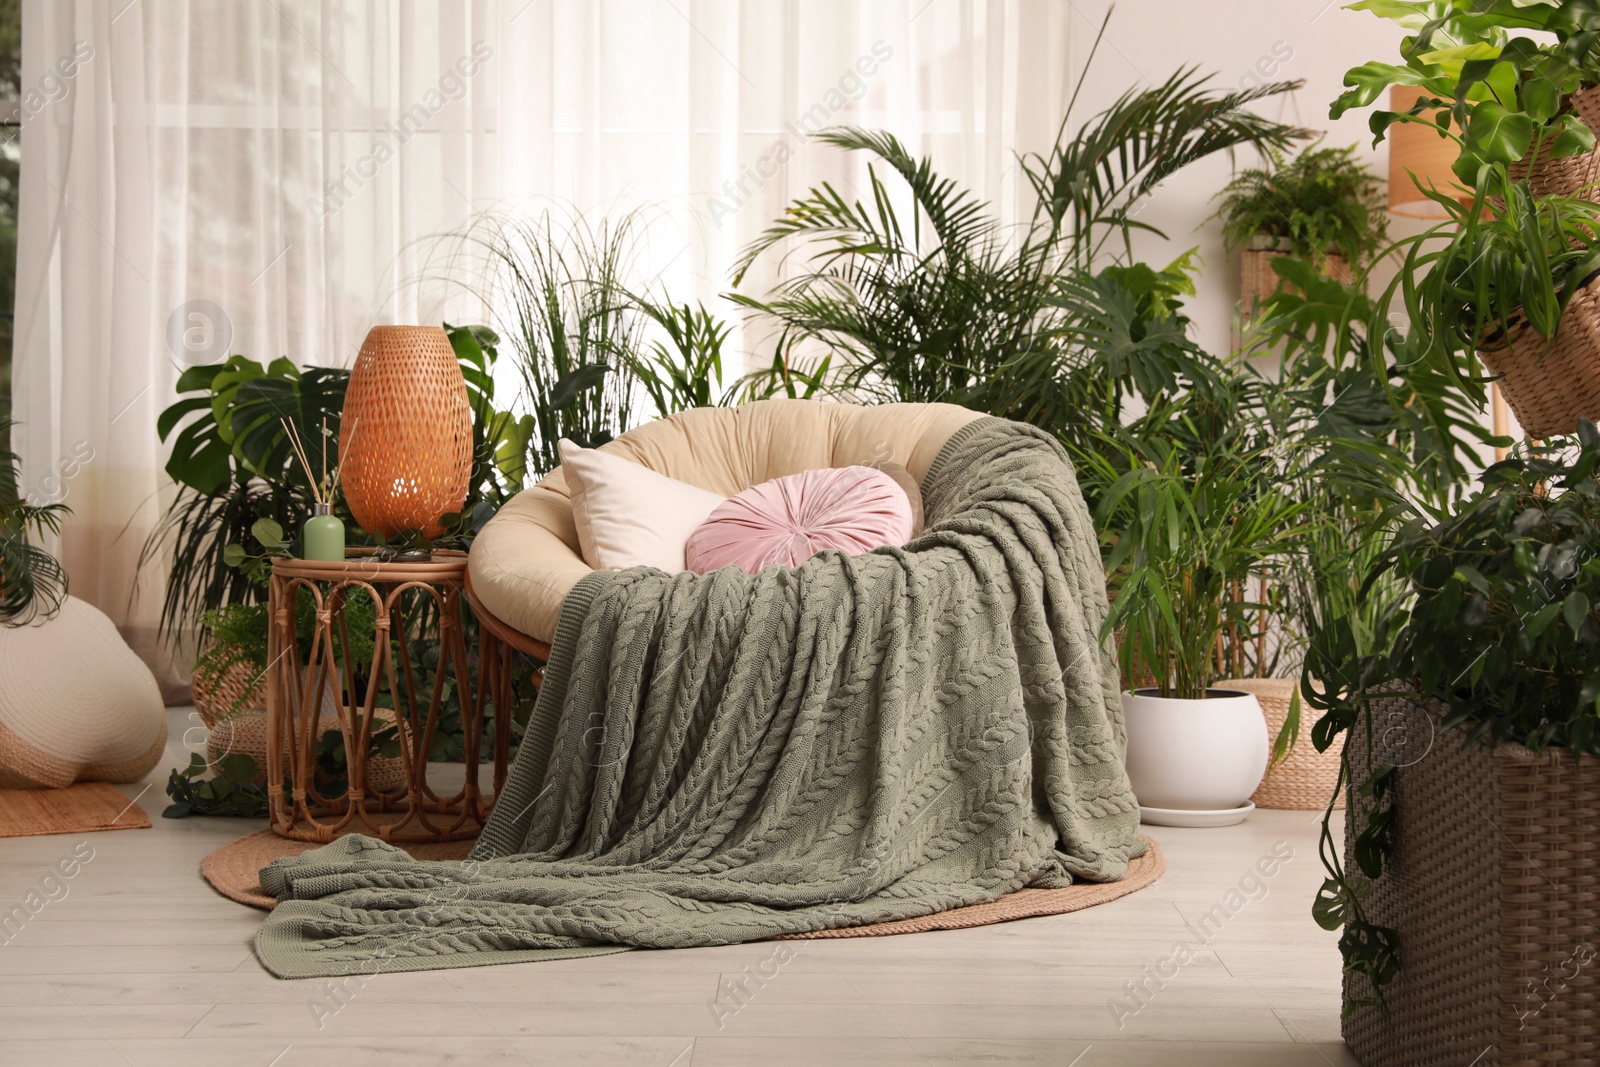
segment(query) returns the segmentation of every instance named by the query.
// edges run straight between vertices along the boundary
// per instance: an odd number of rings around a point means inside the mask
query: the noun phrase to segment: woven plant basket
[[[1580,417],[1600,421],[1600,275],[1591,275],[1572,298],[1562,316],[1553,345],[1519,320],[1512,319],[1508,347],[1479,353],[1488,369],[1500,378],[1497,385],[1526,434],[1541,438],[1575,432]]]
[[[229,714],[251,709],[265,709],[265,673],[244,662],[239,662],[231,665],[214,679],[205,670],[196,670],[192,677],[192,697],[196,710],[207,727],[213,727]]]
[[[392,539],[407,530],[418,530],[431,539],[443,533],[440,517],[460,510],[466,497],[472,464],[472,415],[463,374],[447,335],[438,327],[380,326],[370,330],[350,375],[340,426],[340,483],[354,517],[366,531]]]
[[[1508,167],[1510,179],[1515,183],[1527,177],[1530,189],[1535,196],[1566,196],[1594,200],[1598,194],[1594,184],[1600,180],[1600,148],[1584,153],[1560,157],[1548,156],[1548,143],[1539,145],[1539,151],[1514,162]]]
[[[1540,144],[1526,156],[1510,165],[1509,176],[1515,182],[1527,178],[1534,196],[1571,196],[1593,201],[1600,198],[1600,189],[1595,184],[1600,181],[1600,147],[1585,153],[1555,158],[1548,154],[1554,137]],[[1600,88],[1588,88],[1573,94],[1566,103],[1593,130],[1600,130]]]
[[[264,784],[267,761],[267,737],[266,714],[265,709],[251,709],[221,720],[209,730],[207,741],[207,755],[212,764],[228,754],[242,754],[251,757],[262,770],[250,780],[258,784]],[[366,770],[368,789],[380,793],[389,793],[403,790],[406,784],[404,762],[400,757],[374,757],[367,759]],[[324,714],[318,721],[317,737],[341,727],[337,715]],[[374,731],[395,721],[392,709],[379,708],[374,711]],[[285,752],[282,774],[289,774],[289,760]]]
[[[1459,731],[1434,735],[1442,708],[1391,697],[1373,703],[1374,737],[1400,727],[1414,742],[1396,775],[1393,796],[1397,818],[1391,859],[1363,903],[1371,921],[1398,930],[1402,971],[1384,991],[1387,1007],[1357,1007],[1343,1020],[1343,1037],[1365,1067],[1512,1067],[1526,1064],[1600,1064],[1600,936],[1593,925],[1600,906],[1600,768],[1593,759],[1574,760],[1569,750],[1549,750],[1537,756],[1516,743],[1462,750]],[[1358,796],[1346,824],[1346,871],[1356,871],[1351,842],[1367,800]],[[1352,765],[1359,780],[1365,774],[1365,728],[1350,734]],[[1369,993],[1364,979],[1346,978],[1345,1003]]]
[[[1260,304],[1281,290],[1296,291],[1271,268],[1272,259],[1290,254],[1281,250],[1247,248],[1241,252],[1241,284],[1240,307],[1242,317],[1247,320],[1253,318]],[[1319,258],[1316,264],[1323,275],[1348,285],[1354,276],[1347,260],[1335,253]]]
[[[1336,792],[1340,763],[1339,750],[1318,753],[1309,738],[1308,709],[1302,700],[1302,726],[1298,740],[1283,763],[1270,765],[1262,782],[1250,798],[1260,808],[1295,810],[1323,810]],[[1256,696],[1267,722],[1269,740],[1276,740],[1288,715],[1293,696],[1298,684],[1295,680],[1270,678],[1238,678],[1218,681],[1215,688],[1247,691]],[[1341,794],[1335,801],[1335,808],[1343,808],[1344,802]]]

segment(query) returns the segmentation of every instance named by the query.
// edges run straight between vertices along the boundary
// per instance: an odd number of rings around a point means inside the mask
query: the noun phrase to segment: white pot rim
[[[1206,696],[1201,698],[1162,697],[1157,687],[1144,687],[1138,689],[1124,690],[1123,695],[1138,698],[1152,698],[1168,701],[1199,704],[1218,699],[1228,699],[1252,696],[1248,691],[1216,687],[1207,687]]]

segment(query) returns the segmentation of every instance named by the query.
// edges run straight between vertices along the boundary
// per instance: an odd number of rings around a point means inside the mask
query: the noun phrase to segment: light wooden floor
[[[774,944],[637,953],[552,963],[374,976],[334,1015],[327,982],[273,980],[253,958],[250,940],[263,914],[220,897],[199,878],[198,864],[208,851],[259,826],[229,819],[161,820],[167,769],[188,762],[181,740],[192,721],[175,709],[169,757],[145,783],[124,788],[152,816],[153,830],[0,840],[0,913],[20,903],[50,866],[87,840],[95,858],[0,953],[0,1064],[272,1067],[467,1064],[580,1065],[613,1063],[659,1067],[990,1064],[1275,1067],[1357,1063],[1338,1040],[1339,970],[1336,943],[1309,920],[1309,904],[1321,879],[1313,813],[1260,812],[1238,827],[1208,830],[1149,829],[1166,851],[1168,870],[1159,882],[1133,896],[1083,912],[968,930],[883,938],[787,943],[795,955],[732,1013],[712,1009],[721,982],[772,957]],[[1109,1004],[1191,934],[1185,925],[1241,887],[1251,896],[1185,967],[1119,1021]],[[1278,841],[1293,847],[1293,858],[1260,885],[1247,878]]]

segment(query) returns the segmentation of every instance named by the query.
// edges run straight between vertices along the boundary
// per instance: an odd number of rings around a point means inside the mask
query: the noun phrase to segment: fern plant
[[[1290,158],[1278,151],[1270,154],[1271,166],[1245,169],[1237,174],[1219,195],[1221,203],[1215,217],[1222,218],[1225,243],[1230,251],[1246,246],[1258,235],[1274,239],[1279,249],[1315,262],[1331,252],[1340,255],[1354,267],[1361,267],[1382,247],[1387,235],[1387,219],[1380,181],[1355,158],[1353,145],[1339,148],[1310,147]]]

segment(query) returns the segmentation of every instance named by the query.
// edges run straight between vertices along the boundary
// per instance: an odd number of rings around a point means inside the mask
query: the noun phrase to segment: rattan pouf
[[[256,763],[259,772],[250,780],[258,784],[265,784],[267,761],[267,715],[265,709],[250,709],[224,718],[209,727],[206,744],[208,760],[213,764],[226,755],[241,754],[248,756]],[[397,757],[370,756],[366,761],[366,780],[369,787],[379,793],[393,793],[403,790],[406,782],[404,761]],[[317,737],[341,730],[339,715],[324,714],[318,721]],[[391,709],[379,708],[374,713],[375,729],[394,723],[394,714]],[[286,750],[282,757],[281,777],[290,773]]]
[[[1323,810],[1335,793],[1339,775],[1340,756],[1337,746],[1324,753],[1317,752],[1310,739],[1311,711],[1302,700],[1302,722],[1298,740],[1283,763],[1269,765],[1265,777],[1250,799],[1258,808],[1297,810]],[[1267,722],[1269,740],[1275,742],[1287,718],[1297,682],[1289,679],[1240,678],[1217,681],[1215,688],[1247,691],[1256,696]],[[1335,801],[1335,808],[1344,808],[1342,793]]]

